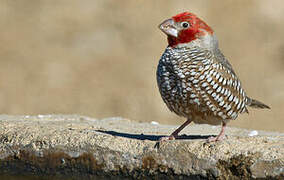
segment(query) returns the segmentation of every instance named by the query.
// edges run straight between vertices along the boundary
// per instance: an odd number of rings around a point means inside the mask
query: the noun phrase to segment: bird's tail
[[[266,105],[263,103],[257,100],[247,97],[247,101],[248,99],[247,104],[247,105],[254,108],[258,108],[265,109],[265,108],[269,109],[271,108],[267,105]]]

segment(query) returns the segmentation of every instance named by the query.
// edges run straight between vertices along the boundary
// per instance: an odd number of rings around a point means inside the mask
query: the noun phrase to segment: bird
[[[265,109],[264,108],[271,109],[268,105],[247,96],[232,66],[219,49],[217,37],[211,27],[207,25],[204,21],[191,12],[183,12],[172,17],[164,21],[159,25],[159,29],[167,35],[168,44],[159,61],[156,73],[158,87],[162,98],[169,110],[182,117],[186,118],[185,122],[169,136],[160,138],[160,141],[173,140],[177,138],[179,132],[192,122],[199,124],[221,125],[221,131],[217,136],[208,138],[209,143],[223,140],[227,123],[231,120],[235,120],[241,113],[248,113],[248,107]]]

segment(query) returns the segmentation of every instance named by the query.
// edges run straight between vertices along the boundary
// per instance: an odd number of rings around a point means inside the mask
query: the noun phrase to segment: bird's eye
[[[189,27],[189,23],[187,22],[182,22],[181,24],[183,28],[188,28]]]

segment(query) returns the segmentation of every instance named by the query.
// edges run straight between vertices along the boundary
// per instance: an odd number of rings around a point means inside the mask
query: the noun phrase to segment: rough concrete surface
[[[158,139],[163,136],[171,133],[178,126],[161,125],[154,123],[138,123],[124,118],[108,118],[100,120],[82,116],[70,115],[7,116],[0,115],[0,175],[27,175],[32,176],[77,179],[76,178],[86,179],[93,178],[131,179],[135,178],[150,179],[164,178],[169,179],[250,179],[258,178],[271,179],[284,179],[284,134],[273,132],[258,131],[253,133],[249,130],[234,128],[228,128],[226,132],[227,136],[223,141],[214,143],[206,143],[206,139],[211,135],[215,135],[219,132],[220,127],[205,125],[190,125],[181,133],[181,137],[177,140],[161,143],[159,147],[155,146]]]

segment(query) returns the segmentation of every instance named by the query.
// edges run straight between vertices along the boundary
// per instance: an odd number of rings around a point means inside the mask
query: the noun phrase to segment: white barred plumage
[[[196,106],[200,103],[204,104],[209,112],[208,114],[213,114],[224,120],[229,119],[235,119],[239,113],[247,111],[246,107],[244,105],[240,106],[242,101],[246,101],[246,96],[243,90],[241,92],[241,83],[233,73],[232,71],[228,70],[223,66],[212,52],[202,49],[196,47],[192,48],[183,47],[181,48],[177,48],[167,47],[161,59],[160,60],[157,72],[157,78],[161,94],[169,109],[175,112],[179,115],[187,117],[192,116],[192,111],[198,111],[202,107]],[[184,104],[184,100],[185,98],[189,99],[188,104],[184,107],[180,108],[180,104]],[[169,97],[174,97],[175,101],[167,98]],[[188,113],[184,113],[185,109]],[[209,116],[205,118],[213,118]],[[195,121],[194,116],[192,121]]]
[[[157,81],[161,95],[168,108],[180,116],[186,117],[188,120],[171,135],[169,139],[176,137],[179,131],[192,121],[196,123],[221,124],[225,126],[227,121],[237,118],[240,113],[248,112],[247,106],[262,108],[270,108],[264,104],[248,97],[243,89],[239,80],[230,64],[218,48],[218,41],[211,28],[204,22],[193,14],[185,12],[177,15],[165,21],[160,25],[160,29],[167,34],[169,45],[164,52],[160,59],[157,71]],[[224,131],[223,127],[221,132],[214,140],[219,140]],[[184,27],[184,21],[188,24]]]

